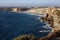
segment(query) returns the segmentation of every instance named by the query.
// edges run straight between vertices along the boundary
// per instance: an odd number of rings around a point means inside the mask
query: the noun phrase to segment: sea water
[[[12,40],[14,37],[19,36],[25,34],[30,34],[38,37],[42,37],[47,35],[51,30],[47,25],[46,27],[46,23],[42,22],[40,18],[40,16],[36,15],[33,14],[32,16],[30,12],[30,14],[28,13],[20,12],[22,13],[12,12],[0,12],[0,40]]]

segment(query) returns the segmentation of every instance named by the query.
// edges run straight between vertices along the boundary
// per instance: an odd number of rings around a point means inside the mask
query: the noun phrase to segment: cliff
[[[48,13],[46,13],[46,16],[41,18],[44,22],[47,22],[50,26],[51,27],[53,28],[51,32],[52,33],[50,33],[45,37],[40,38],[40,40],[56,40],[60,40],[60,14],[60,10],[56,9],[57,8],[53,9],[51,7],[48,11]],[[59,38],[59,39],[58,39],[58,38]]]
[[[42,14],[46,15],[46,13],[53,13],[55,9],[60,10],[60,8],[50,7],[42,8],[44,7],[40,8],[31,8],[28,10],[24,12],[27,12],[35,14]]]

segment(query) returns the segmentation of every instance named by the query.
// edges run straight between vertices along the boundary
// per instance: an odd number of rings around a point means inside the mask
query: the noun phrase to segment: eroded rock
[[[49,9],[49,11],[48,11],[48,16],[46,15],[46,17],[43,17],[41,18],[44,22],[47,22],[50,25],[50,27],[52,27],[53,28],[51,32],[52,32],[47,35],[46,37],[42,37],[42,38],[40,38],[40,40],[60,40],[60,39],[57,38],[60,38],[60,10],[54,9],[54,10],[53,9]],[[53,11],[52,11],[53,10]],[[46,13],[47,14],[47,13]],[[58,35],[59,35],[59,36]]]

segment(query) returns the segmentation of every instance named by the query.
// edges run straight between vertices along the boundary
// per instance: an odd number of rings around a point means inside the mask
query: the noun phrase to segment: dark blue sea
[[[36,15],[32,15],[28,13],[20,12],[22,13],[12,12],[0,12],[0,40],[11,40],[15,37],[25,34],[29,34],[33,35],[37,37],[41,37],[45,36],[50,32],[39,32],[39,31],[44,30],[48,31],[46,30],[52,30],[50,28],[46,26],[46,23],[40,21],[42,20],[38,18],[40,18],[40,16]]]

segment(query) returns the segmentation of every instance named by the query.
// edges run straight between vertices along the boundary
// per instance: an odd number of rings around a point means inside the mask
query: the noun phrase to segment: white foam
[[[40,30],[42,31],[38,31],[41,32],[52,32],[49,30]]]

